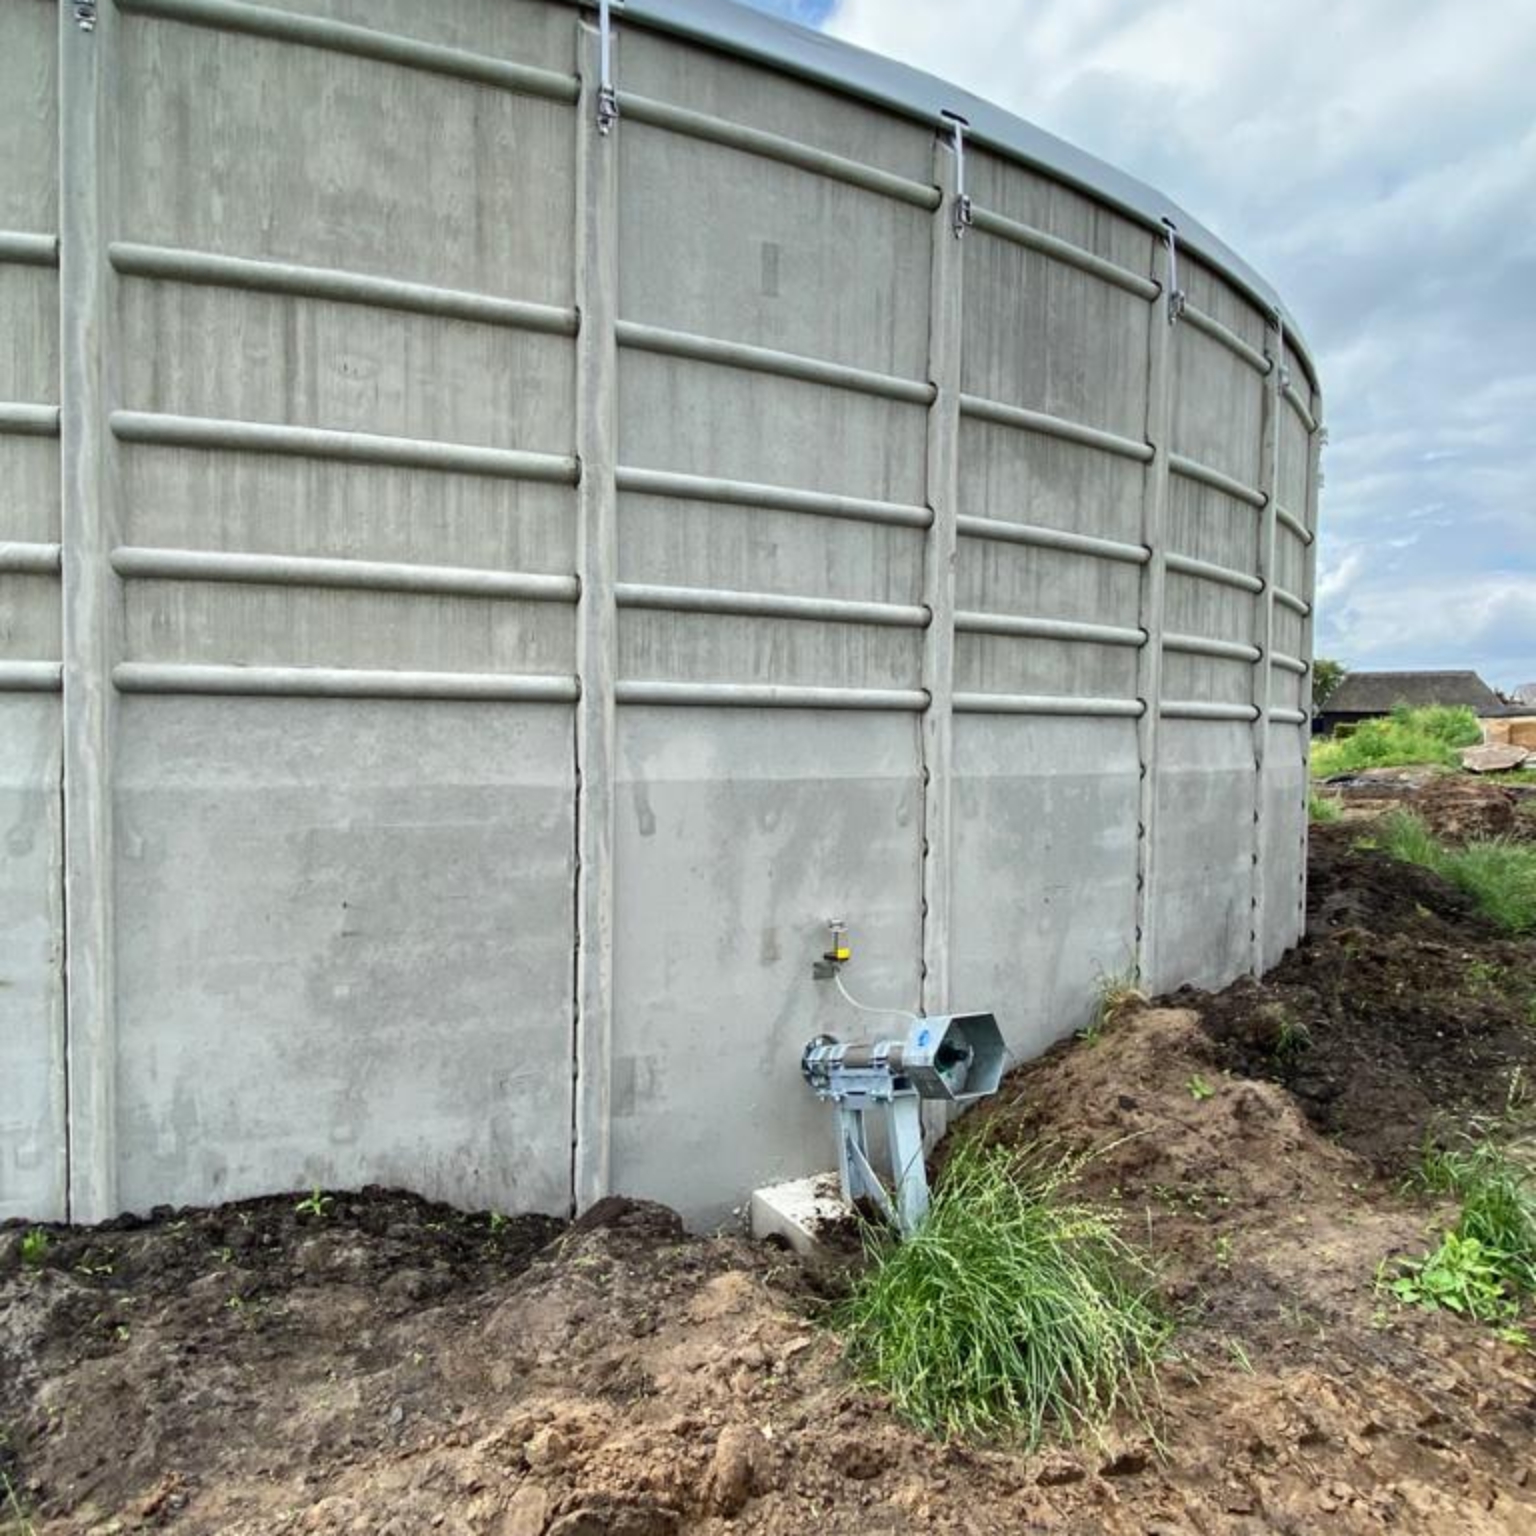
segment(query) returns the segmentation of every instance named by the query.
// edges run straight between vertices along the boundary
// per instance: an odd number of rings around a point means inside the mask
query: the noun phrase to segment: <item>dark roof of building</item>
[[[1446,670],[1442,671],[1349,672],[1328,700],[1323,712],[1329,714],[1385,714],[1401,703],[1416,707],[1428,705],[1466,705],[1481,715],[1500,713],[1505,707],[1495,692],[1473,671]]]

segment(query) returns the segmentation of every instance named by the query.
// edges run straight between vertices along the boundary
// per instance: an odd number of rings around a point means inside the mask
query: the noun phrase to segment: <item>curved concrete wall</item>
[[[603,126],[596,18],[538,0],[120,0],[97,7],[15,0],[0,10],[0,329],[0,807],[0,1215],[75,1216],[300,1186],[392,1181],[466,1203],[556,1212],[615,1188],[716,1217],[758,1182],[827,1163],[830,1128],[797,1077],[803,1040],[861,1024],[809,977],[830,914],[852,924],[855,992],[907,1008],[993,1008],[1022,1055],[1085,1022],[1099,975],[1137,967],[1151,987],[1220,982],[1273,961],[1300,933],[1318,400],[1307,363],[1245,278],[1178,250],[1184,310],[1170,303],[1167,232],[1103,199],[952,129],[686,38],[631,9],[612,50],[619,120]]]

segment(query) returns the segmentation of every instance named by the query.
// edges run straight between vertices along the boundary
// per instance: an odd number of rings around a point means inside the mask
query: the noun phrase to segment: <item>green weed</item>
[[[296,1214],[321,1219],[325,1218],[334,1202],[332,1197],[323,1193],[317,1183],[309,1195],[295,1204],[294,1209]]]
[[[1202,1102],[1215,1096],[1216,1090],[1214,1086],[1201,1075],[1197,1073],[1191,1076],[1185,1085],[1192,1098],[1198,1102]]]
[[[1399,1261],[1400,1274],[1385,1281],[1385,1287],[1398,1301],[1430,1310],[1448,1310],[1473,1320],[1507,1326],[1516,1322],[1520,1307],[1506,1287],[1496,1260],[1478,1239],[1447,1232],[1436,1249],[1421,1261]]]
[[[1479,909],[1498,926],[1514,934],[1536,932],[1536,844],[1500,838],[1475,840],[1457,848],[1438,842],[1421,819],[1409,811],[1395,811],[1383,817],[1372,843],[1393,858],[1431,869],[1472,898]]]
[[[851,1364],[862,1378],[889,1395],[898,1412],[922,1429],[942,1435],[1039,1443],[1049,1432],[1072,1436],[1097,1427],[1121,1406],[1145,1420],[1154,1362],[1170,1331],[1153,1304],[1150,1272],[1105,1209],[1071,1198],[1067,1190],[1083,1159],[1052,1162],[1039,1153],[993,1146],[974,1136],[961,1144],[947,1162],[926,1221],[906,1242],[872,1236],[868,1267],[839,1313]]]
[[[1132,965],[1124,970],[1116,972],[1099,971],[1096,978],[1096,999],[1094,1016],[1088,1025],[1077,1031],[1077,1038],[1088,1044],[1097,1044],[1105,1032],[1128,1008],[1147,1003],[1148,997],[1139,985],[1139,971]]]
[[[1337,799],[1312,792],[1308,799],[1308,820],[1314,824],[1335,824],[1343,819],[1342,807]]]
[[[20,1257],[24,1266],[31,1268],[41,1268],[45,1262],[50,1244],[49,1234],[42,1227],[33,1227],[22,1236],[20,1244]]]
[[[0,1471],[0,1491],[4,1496],[0,1509],[0,1516],[4,1522],[0,1529],[9,1536],[34,1536],[35,1528],[22,1505],[14,1485],[5,1471]]]

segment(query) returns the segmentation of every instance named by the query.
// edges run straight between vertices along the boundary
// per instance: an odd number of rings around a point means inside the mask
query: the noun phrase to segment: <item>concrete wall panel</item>
[[[569,338],[434,316],[171,282],[128,281],[122,289],[122,395],[132,409],[358,431],[554,453],[570,452],[574,389],[573,348]]]
[[[573,113],[568,105],[469,81],[279,41],[126,15],[119,34],[121,79],[138,83],[118,103],[116,183],[133,191],[122,207],[121,239],[244,257],[283,260],[553,304],[569,304],[573,289]]]
[[[61,739],[58,698],[38,695],[0,694],[0,917],[0,1220],[21,1217],[62,1219],[66,1209],[64,1021],[60,795]]]
[[[962,389],[967,393],[1140,439],[1146,414],[1146,352],[1151,310],[1143,298],[1047,256],[981,232],[969,241],[966,251]]]
[[[625,352],[619,361],[619,462],[629,465],[912,504],[923,501],[926,413],[920,405],[873,397],[846,389],[640,352]]]
[[[1136,816],[1140,777],[1134,720],[962,715],[955,726],[955,816],[954,1007],[995,1011],[1015,1055],[1024,1059],[1089,1021],[1098,977],[1135,970]]]
[[[345,701],[125,700],[117,783],[118,1133],[124,1206],[239,1197],[279,1188],[391,1181],[475,1206],[560,1212],[568,1202],[573,842],[571,726],[568,708]]]
[[[626,232],[620,268],[620,313],[625,320],[770,348],[921,381],[926,377],[929,213],[884,195],[735,149],[639,123],[627,125],[620,148],[621,219]]]
[[[922,601],[924,530],[722,504],[645,495],[622,495],[619,502],[618,579],[628,582],[711,586],[728,590],[910,604]]]
[[[483,476],[227,451],[197,451],[132,443],[120,454],[122,514],[126,542],[140,546],[348,558],[552,574],[570,574],[575,560],[574,495],[568,487]]]
[[[830,1113],[805,1091],[797,1069],[803,1043],[816,1033],[863,1029],[827,985],[811,982],[811,965],[827,945],[826,917],[849,922],[856,957],[845,975],[848,988],[874,1005],[914,1009],[919,1003],[921,808],[918,728],[913,717],[822,712],[632,708],[621,714],[617,790],[615,989],[612,1059],[612,1163],[615,1188],[675,1203],[699,1220],[724,1218],[754,1184],[829,1164],[835,1149]]]
[[[1161,722],[1161,748],[1154,829],[1156,886],[1154,894],[1159,924],[1149,983],[1154,991],[1171,990],[1185,984],[1220,986],[1246,969],[1249,957],[1253,844],[1254,764],[1251,726],[1244,723],[1167,719]]]
[[[1139,543],[1142,514],[1144,468],[1140,463],[1073,442],[979,420],[962,420],[960,431],[958,508],[962,515],[982,516]]]

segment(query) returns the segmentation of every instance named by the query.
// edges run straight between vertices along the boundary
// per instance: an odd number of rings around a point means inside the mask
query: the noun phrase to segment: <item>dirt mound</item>
[[[1467,898],[1433,873],[1357,847],[1360,828],[1326,827],[1313,830],[1308,893],[1308,937],[1260,982],[1243,981],[1215,996],[1186,990],[1173,999],[1198,1011],[1225,1068],[1285,1085],[1317,1129],[1371,1159],[1378,1171],[1401,1174],[1409,1167],[1425,1140],[1445,1124],[1496,1116],[1527,1093],[1536,1063],[1536,944],[1500,939]]]
[[[1351,820],[1367,819],[1395,809],[1409,810],[1423,818],[1436,836],[1453,842],[1492,837],[1536,838],[1536,785],[1502,782],[1438,767],[1371,769],[1326,780],[1319,792],[1342,806]]]

